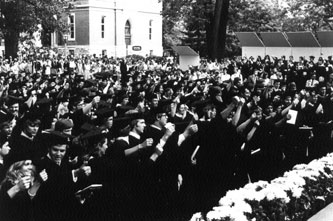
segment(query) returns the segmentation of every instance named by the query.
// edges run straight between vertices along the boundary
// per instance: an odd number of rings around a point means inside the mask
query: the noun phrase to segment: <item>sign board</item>
[[[141,51],[142,49],[142,47],[140,46],[132,46],[132,50],[135,51]]]

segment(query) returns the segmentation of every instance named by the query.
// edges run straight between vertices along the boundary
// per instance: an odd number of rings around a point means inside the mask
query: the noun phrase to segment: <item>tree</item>
[[[227,32],[227,27],[229,15],[229,10],[230,0],[217,0],[215,4],[215,11],[214,16],[212,36],[213,41],[211,57],[220,59],[224,57],[225,53],[225,44],[227,35],[226,30]]]
[[[198,1],[193,1],[189,4],[187,6],[182,12],[184,19],[184,26],[186,30],[183,31],[184,35],[182,39],[183,44],[189,45],[202,56],[207,56],[211,54],[212,46],[211,48],[212,34],[212,28],[211,24],[213,19],[214,7],[214,3],[210,0],[196,0]]]
[[[34,32],[38,31],[42,27],[44,33],[49,33],[57,30],[61,31],[65,30],[67,24],[63,21],[56,19],[61,17],[65,11],[68,4],[68,0],[0,0],[1,5],[0,6],[0,28],[5,41],[5,57],[10,57],[8,56],[17,57],[18,46],[20,38],[23,34],[26,39],[27,35],[32,37]]]
[[[171,46],[178,45],[182,43],[181,38],[184,36],[183,31],[185,28],[183,22],[184,18],[184,14],[189,3],[189,1],[187,0],[182,1],[176,0],[160,0],[158,1],[162,1],[163,7],[162,15],[163,17],[163,47],[166,48],[170,48]]]
[[[279,7],[276,0],[231,0],[199,0],[185,1],[163,0],[164,7],[163,10],[164,21],[169,22],[170,27],[174,27],[172,24],[182,23],[183,31],[179,31],[182,35],[177,38],[181,39],[182,44],[190,45],[194,50],[199,51],[201,56],[206,56],[213,59],[240,54],[240,48],[234,33],[238,31],[250,31],[257,32],[282,30],[281,16],[286,16],[286,9]],[[173,39],[177,39],[176,33],[173,30]],[[171,4],[177,7],[171,8],[166,8]],[[166,27],[164,31],[169,31]]]
[[[333,2],[330,0],[287,0],[289,14],[284,20],[283,26],[284,30],[289,31],[311,31],[315,32],[321,30],[333,30]]]

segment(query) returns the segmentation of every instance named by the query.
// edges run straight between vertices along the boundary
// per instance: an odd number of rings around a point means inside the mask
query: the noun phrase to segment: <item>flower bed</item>
[[[224,197],[220,199],[219,206],[215,207],[208,214],[197,213],[193,215],[191,221],[207,220],[208,221],[258,221],[281,220],[306,220],[333,201],[333,195],[332,191],[333,185],[333,152],[320,159],[314,160],[307,165],[305,164],[296,165],[292,170],[287,172],[281,177],[275,179],[270,182],[263,181],[247,184],[242,188],[235,190],[228,191]]]

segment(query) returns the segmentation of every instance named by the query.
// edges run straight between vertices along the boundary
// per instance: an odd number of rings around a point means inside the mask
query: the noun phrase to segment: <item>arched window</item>
[[[149,23],[149,40],[153,39],[152,38],[152,30],[153,20],[150,20]]]
[[[131,45],[131,25],[129,21],[127,19],[125,26],[125,44],[127,45]]]

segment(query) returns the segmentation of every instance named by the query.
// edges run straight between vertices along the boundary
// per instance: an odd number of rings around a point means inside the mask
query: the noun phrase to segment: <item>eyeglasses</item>
[[[40,127],[40,123],[28,123],[28,126],[31,127]]]
[[[31,161],[28,161],[24,163],[25,166],[29,166],[33,164],[32,163]]]

